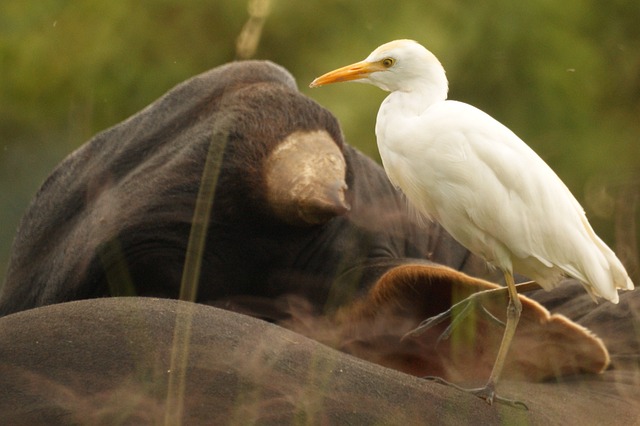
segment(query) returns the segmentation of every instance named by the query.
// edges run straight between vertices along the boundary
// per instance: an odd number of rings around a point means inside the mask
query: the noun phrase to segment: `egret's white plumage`
[[[330,72],[314,80],[311,87],[342,81],[368,82],[392,93],[381,104],[376,123],[376,134],[383,165],[391,182],[402,190],[411,204],[422,214],[437,221],[460,243],[502,270],[508,285],[510,298],[505,335],[489,383],[478,392],[491,403],[495,394],[494,389],[520,315],[520,305],[513,282],[513,271],[532,278],[547,290],[553,288],[565,274],[577,278],[594,298],[601,297],[616,303],[619,299],[617,289],[633,289],[633,285],[625,269],[612,251],[593,231],[579,203],[548,165],[527,145],[509,129],[479,109],[464,103],[447,100],[448,84],[443,67],[434,55],[414,40],[396,40],[378,47],[365,60]]]
[[[443,67],[434,55],[414,40],[396,40],[378,47],[363,61],[328,74],[315,80],[313,86],[336,81],[351,80],[370,83],[392,93],[383,101],[377,116],[376,135],[383,165],[391,181],[404,192],[410,203],[421,213],[437,221],[460,243],[504,271],[516,271],[535,280],[546,289],[554,287],[565,273],[581,281],[591,295],[618,302],[618,289],[633,289],[633,285],[620,261],[591,228],[579,203],[548,165],[526,144],[509,129],[479,109],[461,102],[447,100],[448,84]]]

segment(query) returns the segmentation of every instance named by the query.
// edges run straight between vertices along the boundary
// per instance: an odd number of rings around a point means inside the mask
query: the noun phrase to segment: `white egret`
[[[527,145],[509,129],[482,111],[467,104],[447,99],[448,83],[443,67],[433,54],[414,40],[396,40],[378,47],[363,61],[334,70],[314,80],[311,87],[344,81],[366,82],[390,92],[379,109],[375,131],[383,165],[391,182],[402,190],[411,204],[423,215],[437,221],[461,244],[503,271],[509,295],[504,335],[486,387],[469,390],[491,404],[494,399],[514,403],[496,396],[496,386],[519,319],[521,307],[513,277],[514,270],[534,280],[545,289],[552,289],[564,274],[577,278],[593,298],[602,297],[616,304],[619,299],[617,289],[633,289],[633,285],[624,267],[609,247],[595,234],[578,202],[549,166]]]

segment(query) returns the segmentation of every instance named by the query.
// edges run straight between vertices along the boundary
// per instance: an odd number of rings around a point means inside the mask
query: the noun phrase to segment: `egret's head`
[[[342,81],[354,81],[372,84],[388,91],[411,91],[422,85],[435,86],[442,89],[446,92],[448,86],[444,69],[436,57],[420,44],[412,40],[397,40],[385,44],[375,49],[365,60],[335,70],[318,77],[309,86],[314,87]]]

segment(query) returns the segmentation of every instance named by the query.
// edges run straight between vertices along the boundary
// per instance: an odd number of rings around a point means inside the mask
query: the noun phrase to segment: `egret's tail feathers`
[[[539,262],[536,267],[532,268],[531,258],[520,264],[514,261],[515,270],[520,265],[519,272],[535,280],[544,288],[548,290],[558,285],[562,275],[568,275],[580,281],[596,303],[600,297],[615,303],[619,302],[618,290],[633,290],[634,286],[624,267],[613,251],[591,230],[589,234],[590,239],[575,245],[570,256],[562,261],[549,262],[549,260],[535,255],[535,259]]]
[[[585,227],[593,244],[594,250],[589,253],[582,253],[586,255],[582,260],[582,267],[579,275],[570,274],[582,281],[588,289],[589,293],[609,300],[614,303],[618,303],[619,299],[618,290],[633,290],[634,286],[624,267],[613,251],[599,238],[587,223]]]

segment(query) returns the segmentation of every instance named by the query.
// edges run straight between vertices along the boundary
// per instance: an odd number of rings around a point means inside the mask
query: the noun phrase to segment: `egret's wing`
[[[611,260],[602,247],[611,252],[594,234],[585,218],[582,208],[564,184],[542,159],[511,131],[483,112],[463,103],[448,101],[436,105],[413,123],[413,131],[420,130],[423,143],[401,145],[396,152],[386,154],[393,166],[393,178],[420,210],[432,215],[457,239],[471,250],[500,266],[510,266],[511,258],[515,258],[524,266],[534,265],[542,274],[554,266],[584,282],[591,283],[598,294],[615,300],[615,290],[608,277]]]

